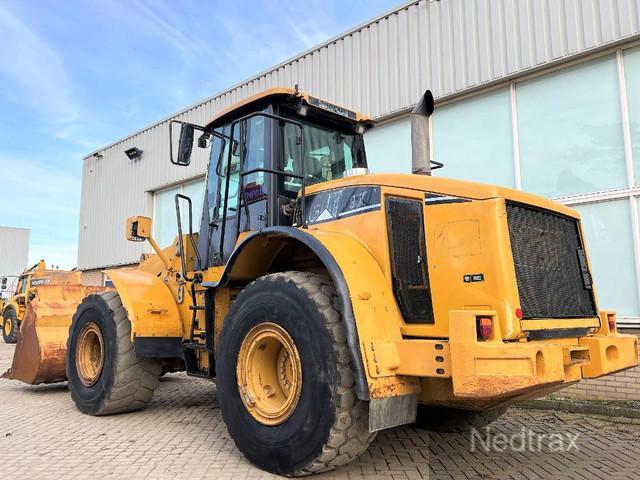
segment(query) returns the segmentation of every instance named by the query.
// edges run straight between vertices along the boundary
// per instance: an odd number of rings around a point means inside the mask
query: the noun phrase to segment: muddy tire
[[[158,379],[161,372],[161,363],[154,359],[143,359],[136,357],[131,339],[131,325],[117,292],[111,291],[87,296],[78,307],[70,327],[67,348],[66,370],[71,397],[80,411],[92,415],[107,415],[132,411],[143,408],[149,403],[158,384]]]
[[[419,404],[415,426],[424,429],[436,432],[453,433],[468,432],[472,430],[484,427],[496,420],[507,410],[507,407],[499,407],[481,411],[474,411],[452,408]]]
[[[354,377],[343,325],[338,309],[336,291],[329,278],[316,274],[297,272],[287,272],[267,275],[256,280],[243,290],[232,305],[224,323],[220,338],[217,368],[217,395],[222,414],[230,434],[239,450],[255,465],[272,473],[290,476],[301,476],[330,470],[350,462],[366,450],[376,434],[368,431],[368,403],[358,400],[355,392]],[[243,353],[248,339],[254,338],[252,334],[266,326],[268,331],[282,332],[292,343],[300,369],[297,401],[287,415],[270,425],[248,406],[246,384],[241,388],[238,381],[243,375],[247,356]],[[255,351],[266,352],[264,340],[260,336],[255,346]],[[256,364],[256,368],[266,368],[263,362]],[[255,382],[262,381],[264,376],[257,375]],[[257,404],[262,400],[258,388]],[[274,393],[266,391],[264,398]]]
[[[19,324],[17,318],[16,311],[12,308],[8,308],[3,315],[2,330],[3,328],[3,339],[5,343],[10,344],[16,343],[19,330]]]

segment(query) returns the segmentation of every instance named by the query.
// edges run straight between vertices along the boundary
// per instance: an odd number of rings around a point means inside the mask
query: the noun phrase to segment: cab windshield
[[[304,162],[304,168],[307,185],[342,178],[346,170],[353,168],[354,164],[354,159],[359,157],[359,150],[361,146],[356,135],[342,133],[335,130],[316,125],[300,119],[295,119],[303,125],[303,146],[302,159],[300,159],[300,147],[299,142],[300,130],[296,125],[287,123],[283,126],[283,156],[281,160],[280,170],[293,173],[297,175],[302,175],[302,162]],[[286,177],[284,183],[284,194],[297,194],[301,186],[301,179],[292,177]]]

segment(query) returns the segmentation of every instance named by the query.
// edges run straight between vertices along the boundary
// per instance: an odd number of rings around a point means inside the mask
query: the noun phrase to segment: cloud
[[[0,30],[2,34],[0,45],[0,76],[3,80],[0,84],[0,93],[12,103],[26,105],[37,111],[50,123],[67,125],[79,120],[79,110],[74,100],[72,83],[58,54],[40,37],[26,25],[4,5],[0,3]]]
[[[143,15],[136,16],[137,19],[147,20],[148,24],[146,30],[152,34],[162,39],[169,44],[182,53],[184,57],[189,57],[200,52],[201,48],[200,43],[194,40],[188,35],[176,28],[168,21],[163,17],[163,13],[156,11],[152,5],[159,5],[157,2],[153,4],[140,0],[133,2]],[[170,16],[165,14],[165,17]]]
[[[326,5],[320,4],[316,2],[309,2],[302,5],[285,3],[277,6],[277,10],[284,19],[295,40],[303,44],[307,50],[328,39],[331,35],[318,26],[327,24],[331,25],[331,19],[326,16]],[[274,8],[275,4],[271,6]]]

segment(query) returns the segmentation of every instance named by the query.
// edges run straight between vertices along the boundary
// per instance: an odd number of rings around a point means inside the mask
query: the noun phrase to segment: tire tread
[[[335,390],[336,398],[335,420],[321,453],[305,467],[295,472],[290,476],[302,476],[329,471],[348,463],[366,451],[377,434],[368,431],[368,405],[358,399],[355,393],[355,384],[350,355],[346,340],[346,336],[339,312],[337,295],[333,283],[329,277],[309,272],[290,271],[266,275],[257,281],[275,282],[284,280],[293,283],[305,292],[321,314],[326,323],[327,330],[332,339],[338,367],[340,382]]]
[[[113,362],[115,368],[113,385],[103,400],[97,411],[88,413],[99,416],[135,411],[145,407],[151,400],[154,392],[158,385],[161,368],[161,363],[155,359],[137,358],[130,338],[131,332],[131,324],[117,292],[113,291],[97,293],[106,305],[112,316],[116,331],[116,357]],[[81,398],[74,394],[75,390],[71,389],[71,395],[78,408],[84,411]],[[83,299],[83,303],[87,302],[90,297]]]

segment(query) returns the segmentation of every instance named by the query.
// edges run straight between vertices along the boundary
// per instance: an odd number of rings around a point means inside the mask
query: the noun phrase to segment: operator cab
[[[272,89],[250,98],[219,115],[204,127],[176,121],[172,121],[172,164],[190,165],[194,142],[198,147],[210,149],[210,153],[199,239],[200,269],[225,264],[233,250],[241,233],[272,226],[290,226],[300,224],[295,213],[306,186],[342,178],[357,172],[366,172],[367,165],[363,133],[374,124],[371,120],[359,114],[303,94],[295,89]],[[177,145],[173,142],[176,126],[180,129]],[[194,130],[201,132],[199,138],[194,139]]]

